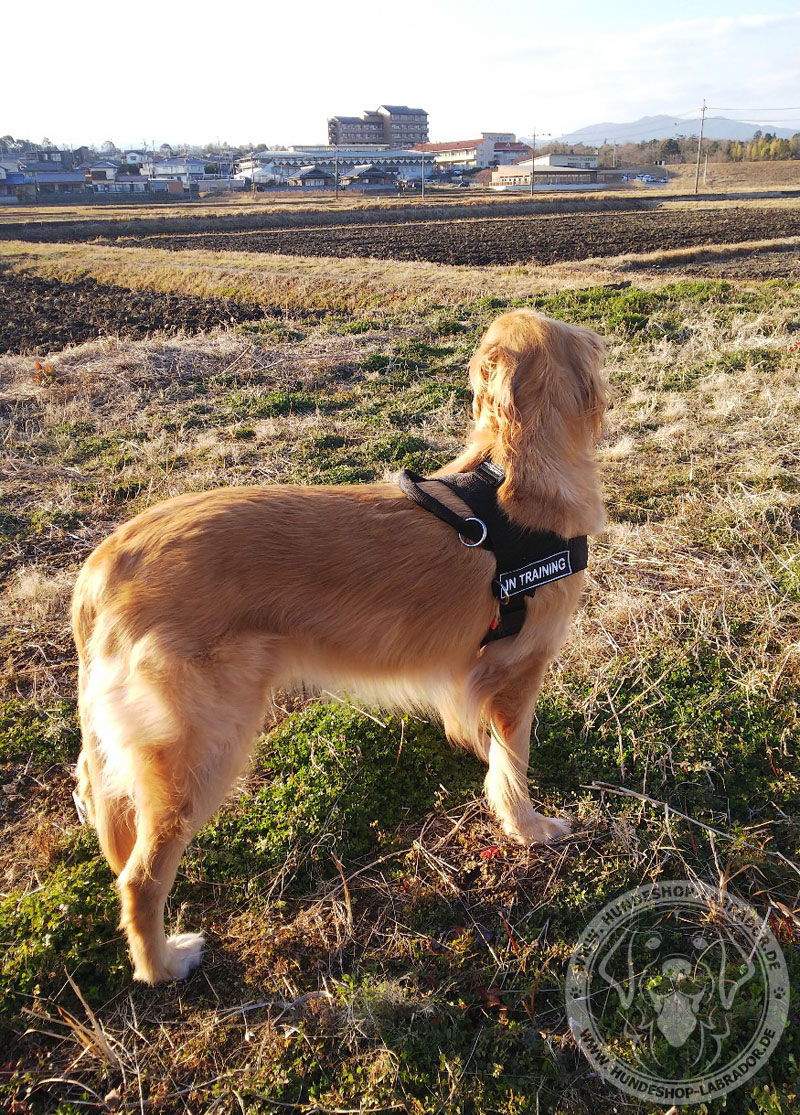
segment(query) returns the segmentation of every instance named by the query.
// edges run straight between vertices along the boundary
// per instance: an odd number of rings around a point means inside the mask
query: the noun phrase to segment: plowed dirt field
[[[261,319],[266,315],[263,307],[244,303],[145,290],[136,290],[101,284],[90,278],[68,282],[17,273],[0,275],[0,352],[42,354],[104,334],[117,334],[131,338],[144,338],[159,330],[172,334],[183,331],[194,333],[219,326]]]
[[[551,263],[631,253],[643,253],[710,244],[724,244],[800,235],[800,206],[788,208],[742,208],[614,213],[457,220],[439,220],[399,224],[386,223],[241,232],[205,232],[188,235],[147,236],[115,243],[165,248],[176,251],[193,249],[348,257],[365,257],[471,265],[509,264],[519,262]]]

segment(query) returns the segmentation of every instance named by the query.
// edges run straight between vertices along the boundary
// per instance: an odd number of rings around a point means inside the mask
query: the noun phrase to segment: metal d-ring
[[[470,549],[481,545],[487,539],[488,531],[486,524],[477,517],[472,516],[465,518],[464,522],[475,522],[479,524],[482,529],[482,535],[477,541],[473,542],[465,540],[464,536],[459,532],[458,537],[462,544]]]

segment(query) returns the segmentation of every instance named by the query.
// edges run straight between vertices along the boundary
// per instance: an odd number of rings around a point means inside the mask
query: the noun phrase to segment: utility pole
[[[535,151],[536,131],[534,127],[532,138],[531,161],[530,197],[533,198],[534,192],[534,182],[535,160]]]
[[[335,147],[334,161],[335,177],[335,198],[338,202],[339,194],[339,183],[338,160],[338,143]]]
[[[707,183],[708,161],[708,152],[706,152],[705,155],[704,168],[703,177],[703,181],[704,187]]]
[[[706,103],[704,98],[702,109],[700,131],[698,142],[694,193],[697,194],[699,189],[699,180],[701,153],[701,148],[703,136],[704,125],[704,121],[706,110]]]
[[[535,156],[535,146],[537,133],[535,127],[532,134],[531,170],[530,196],[533,197],[534,191]],[[539,133],[539,135],[544,137],[552,135],[551,133]]]
[[[425,141],[423,140],[421,147],[422,151],[421,158],[421,200],[424,201],[425,183]]]

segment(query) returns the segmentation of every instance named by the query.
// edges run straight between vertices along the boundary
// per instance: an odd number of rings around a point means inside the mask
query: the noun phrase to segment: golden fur
[[[213,816],[243,766],[268,710],[272,690],[300,684],[338,688],[396,706],[426,708],[440,716],[448,736],[487,760],[486,797],[510,838],[542,843],[567,833],[567,822],[538,814],[530,803],[527,774],[532,716],[543,674],[564,639],[585,578],[581,573],[537,589],[520,635],[478,647],[498,608],[490,586],[496,564],[490,552],[463,547],[452,529],[408,501],[392,483],[350,487],[241,487],[180,496],[147,510],[117,530],[92,553],[80,573],[74,594],[73,623],[79,658],[79,702],[84,745],[78,763],[78,789],[118,883],[122,915],[137,978],[153,983],[185,976],[202,956],[202,937],[192,933],[166,938],[162,914],[182,854],[194,834]],[[470,364],[474,422],[467,448],[441,472],[466,471],[489,458],[506,471],[499,498],[509,517],[522,524],[571,536],[598,532],[605,522],[593,455],[605,405],[601,341],[592,333],[521,310],[503,315],[491,325]],[[456,496],[436,483],[436,493],[456,510],[468,511]]]

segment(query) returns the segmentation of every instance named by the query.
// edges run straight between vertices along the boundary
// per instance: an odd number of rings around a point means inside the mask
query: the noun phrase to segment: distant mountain
[[[547,141],[572,144],[583,143],[589,146],[596,146],[605,143],[636,143],[648,140],[695,136],[699,135],[700,118],[686,120],[667,115],[643,117],[634,122],[605,122],[594,124]],[[769,132],[779,138],[790,138],[799,128],[782,128],[766,124],[756,125],[719,116],[705,116],[704,138],[726,140],[751,140],[756,131]]]

